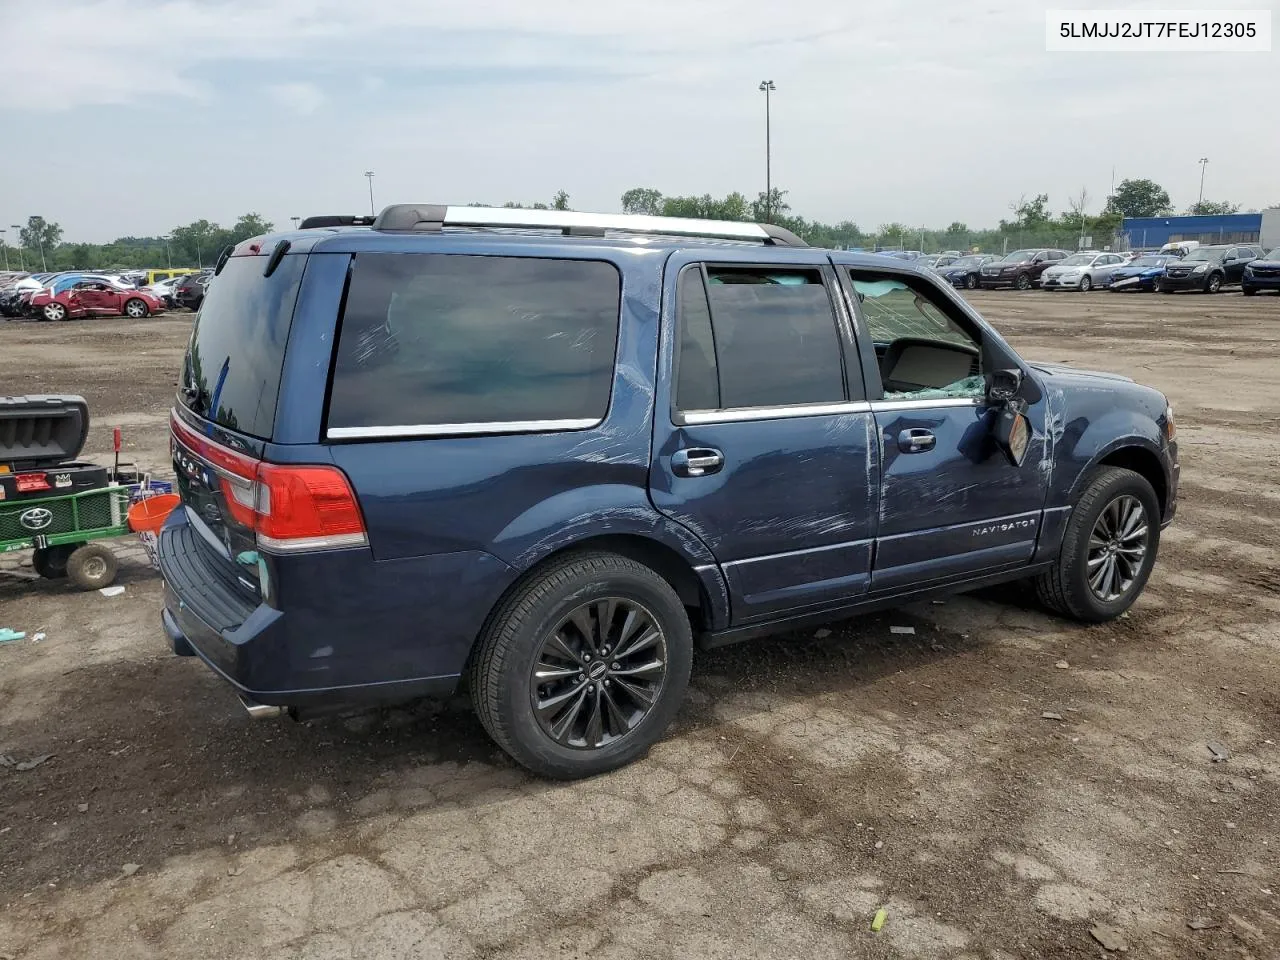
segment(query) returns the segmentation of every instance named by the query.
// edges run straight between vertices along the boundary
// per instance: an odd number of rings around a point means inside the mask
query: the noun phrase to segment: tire
[[[150,312],[149,307],[142,299],[132,298],[125,303],[123,310],[123,314],[133,319],[139,319],[147,317]]]
[[[965,283],[965,289],[972,290],[977,288],[979,284],[978,279],[976,275],[971,274],[966,276]]]
[[[1082,277],[1080,285],[1080,291],[1087,294],[1092,288],[1092,278],[1087,274]]]
[[[642,756],[671,723],[684,697],[692,662],[692,637],[688,616],[678,596],[666,581],[641,563],[608,552],[574,554],[548,564],[502,601],[489,620],[474,651],[469,672],[469,685],[476,712],[491,738],[516,761],[539,776],[565,780],[593,776],[622,766]],[[658,630],[658,640],[615,661],[618,650],[609,651],[609,642],[631,646],[652,633],[645,620]],[[540,663],[551,680],[534,684],[534,669]],[[602,634],[598,627],[603,619],[612,626]],[[628,630],[633,614],[641,619]],[[535,699],[548,707],[539,711]]]
[[[61,579],[67,577],[68,560],[74,550],[73,546],[54,546],[45,548],[38,548],[33,551],[32,560],[32,567],[38,575],[46,579]]]
[[[1143,591],[1157,556],[1160,536],[1159,504],[1151,484],[1137,472],[1115,467],[1103,467],[1096,472],[1073,509],[1055,566],[1035,579],[1038,599],[1050,610],[1083,622],[1103,622],[1121,616]],[[1126,535],[1123,523],[1131,518],[1134,507],[1141,509],[1134,531]],[[1107,530],[1115,530],[1115,537],[1106,537]],[[1108,565],[1115,579],[1107,580]],[[1101,579],[1100,585],[1090,582],[1095,578]]]
[[[1159,276],[1152,279],[1152,292],[1162,292],[1162,287]]]
[[[41,315],[44,320],[51,321],[62,321],[68,319],[68,311],[64,305],[56,302],[52,302],[45,305],[41,310]]]
[[[90,542],[75,549],[68,558],[66,570],[69,578],[74,585],[83,590],[95,590],[109,585],[114,581],[118,568],[118,564],[114,554],[104,543]]]
[[[1242,294],[1245,296],[1255,296],[1258,291],[1256,287],[1248,286],[1242,286]]]
[[[1026,273],[1017,275],[1014,285],[1018,290],[1023,291],[1031,289],[1032,285],[1031,278]]]
[[[1205,286],[1204,292],[1210,294],[1217,294],[1221,290],[1223,279],[1221,274],[1213,273],[1207,278]]]

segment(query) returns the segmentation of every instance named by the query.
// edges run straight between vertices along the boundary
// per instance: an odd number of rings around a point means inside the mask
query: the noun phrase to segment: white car
[[[1092,251],[1085,251],[1068,257],[1048,268],[1041,274],[1040,285],[1042,290],[1071,289],[1085,291],[1108,284],[1112,271],[1128,261],[1123,254]]]
[[[157,281],[148,288],[145,288],[163,301],[167,306],[173,306],[173,297],[174,287],[184,276],[176,276],[168,279]]]

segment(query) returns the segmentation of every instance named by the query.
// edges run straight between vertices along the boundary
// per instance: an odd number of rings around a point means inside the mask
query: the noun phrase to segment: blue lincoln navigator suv
[[[687,686],[694,644],[710,646],[937,594],[1025,578],[1054,612],[1086,622],[1123,613],[1144,588],[1175,506],[1179,472],[1173,415],[1164,395],[1123,377],[1025,361],[946,283],[904,261],[810,248],[786,230],[757,224],[430,205],[392,205],[375,218],[316,217],[294,232],[254,238],[223,254],[195,324],[171,418],[172,453],[182,500],[158,539],[165,589],[164,625],[176,653],[197,656],[229,682],[254,715],[446,694],[465,685],[487,732],[520,763],[542,775],[569,779],[609,770],[642,755],[672,721]]]

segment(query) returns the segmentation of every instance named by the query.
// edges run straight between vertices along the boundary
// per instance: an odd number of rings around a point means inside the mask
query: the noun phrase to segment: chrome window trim
[[[768,406],[732,409],[679,411],[673,419],[674,425],[681,426],[797,418],[871,412],[871,405],[866,401],[841,401],[830,403]]]
[[[976,407],[983,405],[985,398],[962,398],[955,398],[884,400],[872,401],[870,405],[874,412],[887,412],[901,410],[912,410],[919,409]]]
[[[454,436],[566,432],[594,428],[604,422],[601,418],[592,418],[464,423],[364,426],[358,427],[329,427],[326,432],[326,439],[337,440],[450,437]]]

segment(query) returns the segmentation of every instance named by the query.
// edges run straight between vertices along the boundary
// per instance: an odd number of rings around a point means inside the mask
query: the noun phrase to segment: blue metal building
[[[1192,240],[1205,244],[1232,243],[1257,243],[1260,237],[1262,213],[1244,213],[1242,214],[1127,218],[1123,220],[1120,233],[1130,249],[1158,248],[1169,242]]]

